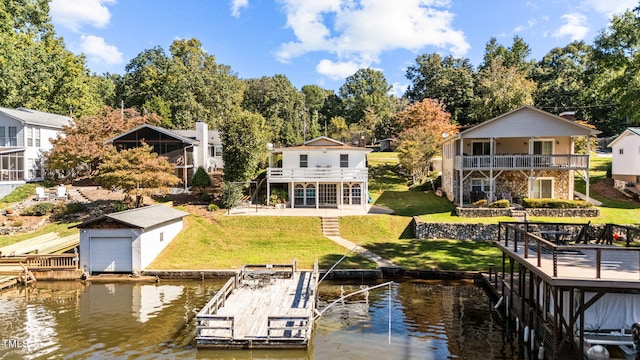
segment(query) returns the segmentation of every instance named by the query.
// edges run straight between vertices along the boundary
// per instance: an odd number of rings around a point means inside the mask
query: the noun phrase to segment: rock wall
[[[600,217],[600,210],[597,208],[571,208],[567,209],[533,208],[525,208],[527,209],[517,210],[526,212],[527,216],[552,217],[570,217],[583,218]],[[464,208],[456,207],[456,215],[462,217],[474,218],[485,217],[508,216],[513,216],[513,208]]]
[[[414,217],[412,222],[414,229],[414,234],[417,239],[447,239],[470,240],[475,240],[490,241],[497,240],[498,236],[498,224],[474,224],[452,223],[429,223],[421,222],[418,217]]]

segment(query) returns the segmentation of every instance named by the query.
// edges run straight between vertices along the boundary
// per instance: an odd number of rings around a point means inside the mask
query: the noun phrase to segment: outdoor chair
[[[36,199],[37,201],[48,200],[48,198],[43,187],[37,187],[35,188],[36,192]]]
[[[66,187],[62,186],[59,186],[56,191],[56,199],[61,200],[66,200],[67,198],[67,194]]]

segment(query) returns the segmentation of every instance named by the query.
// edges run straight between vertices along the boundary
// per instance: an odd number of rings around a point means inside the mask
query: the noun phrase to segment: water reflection
[[[222,285],[224,281],[207,282],[162,282],[158,284],[83,284],[79,282],[37,283],[29,287],[17,287],[0,292],[0,340],[15,341],[11,343],[0,343],[0,358],[80,358],[97,359],[118,357],[124,358],[281,359],[485,359],[518,359],[518,351],[491,310],[483,290],[469,283],[453,283],[426,281],[405,281],[347,299],[330,308],[317,321],[313,339],[308,351],[228,351],[198,350],[193,347],[195,328],[194,317],[197,312]],[[319,306],[324,306],[346,293],[359,290],[361,285],[322,283]]]

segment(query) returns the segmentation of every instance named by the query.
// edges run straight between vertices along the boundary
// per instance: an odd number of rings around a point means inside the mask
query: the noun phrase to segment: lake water
[[[524,359],[516,342],[505,328],[499,315],[494,311],[483,289],[469,282],[456,282],[405,280],[350,298],[331,307],[317,320],[311,344],[308,350],[262,351],[199,350],[194,347],[195,315],[225,281],[184,282],[162,281],[158,284],[140,284],[122,283],[110,284],[71,282],[39,282],[28,287],[18,286],[0,292],[0,359],[68,358],[101,359],[105,358],[130,359],[368,359]],[[320,288],[319,309],[345,294],[360,290],[363,284],[341,284],[324,282]]]

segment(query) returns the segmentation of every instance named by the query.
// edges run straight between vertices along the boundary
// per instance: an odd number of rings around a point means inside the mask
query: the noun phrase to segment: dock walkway
[[[196,342],[198,348],[306,348],[311,336],[316,299],[318,278],[317,263],[313,271],[297,271],[295,263],[291,265],[246,265],[235,278],[231,278],[201,310],[197,315],[197,327]]]

